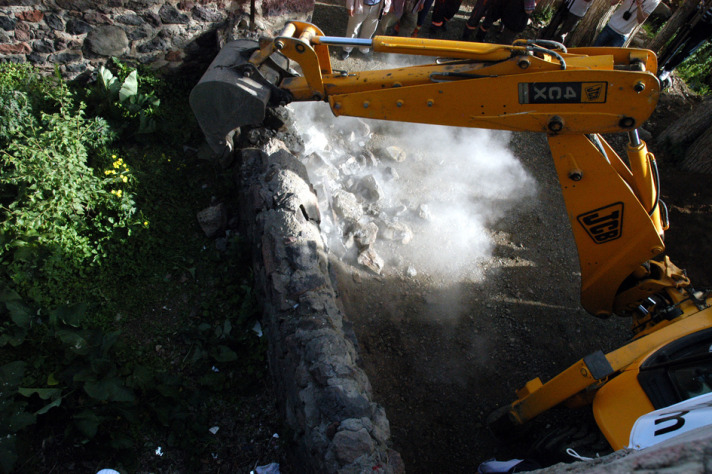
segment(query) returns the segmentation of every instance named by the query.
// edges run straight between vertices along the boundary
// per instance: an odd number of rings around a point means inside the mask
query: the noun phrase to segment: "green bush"
[[[87,268],[102,263],[109,242],[125,239],[134,228],[141,228],[131,190],[132,182],[131,172],[123,161],[108,153],[106,146],[116,137],[104,119],[98,118],[86,119],[83,103],[75,103],[72,92],[63,81],[39,77],[26,67],[4,64],[0,69],[0,101],[3,105],[0,121],[5,124],[0,131],[3,146],[0,155],[0,242],[2,267],[21,292],[47,305],[61,302],[62,292],[53,291],[78,276],[82,276]],[[37,96],[51,87],[53,92],[41,100]]]
[[[36,453],[49,451],[44,442],[58,442],[68,459],[114,460],[114,466],[135,469],[148,438],[173,448],[174,458],[152,459],[140,469],[153,470],[168,466],[199,466],[216,448],[207,427],[216,407],[233,406],[238,396],[259,386],[265,374],[265,343],[252,332],[258,308],[249,283],[251,279],[239,238],[226,239],[227,254],[208,248],[195,220],[195,212],[218,194],[228,194],[230,180],[202,161],[184,159],[183,146],[199,133],[187,106],[188,81],[165,81],[115,62],[115,74],[104,71],[104,82],[88,88],[63,82],[58,75],[43,78],[29,65],[0,64],[0,472],[9,472],[24,457],[22,469],[39,473],[63,462],[53,458],[47,466]],[[155,319],[168,300],[174,312],[169,319]],[[156,125],[142,131],[142,113]]]
[[[701,46],[697,51],[683,62],[677,69],[678,73],[693,90],[703,95],[708,95],[712,94],[712,74],[709,73],[712,69],[712,44],[708,41]]]

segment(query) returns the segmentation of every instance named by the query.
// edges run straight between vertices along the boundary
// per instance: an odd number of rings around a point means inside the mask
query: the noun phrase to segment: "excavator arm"
[[[563,401],[573,402],[591,392],[658,345],[712,324],[712,311],[703,311],[711,302],[693,291],[687,276],[664,255],[663,235],[668,223],[654,157],[636,131],[654,111],[660,92],[655,54],[648,50],[620,48],[566,48],[557,42],[520,40],[508,45],[380,36],[368,40],[325,36],[315,25],[293,21],[276,37],[256,42],[241,40],[226,45],[191,93],[190,103],[210,145],[219,153],[225,145],[225,136],[238,127],[261,124],[267,107],[295,101],[327,101],[334,114],[376,119],[547,134],[579,256],[582,306],[595,316],[631,315],[636,340],[609,354],[598,353],[588,356],[545,384],[535,378],[518,392],[518,400],[494,413],[491,426],[521,424]],[[431,57],[425,64],[379,70],[347,71],[332,69],[328,47],[368,46],[376,52]],[[628,132],[629,141],[624,159],[620,157],[600,134]],[[675,324],[693,315],[685,325]]]
[[[276,38],[263,39],[259,44],[242,41],[225,47],[191,94],[191,104],[208,138],[218,151],[227,133],[240,126],[260,124],[267,106],[296,101],[328,101],[334,114],[376,119],[479,128],[547,133],[579,253],[582,276],[581,304],[592,314],[605,317],[615,312],[627,314],[663,286],[680,287],[689,283],[681,272],[666,261],[647,263],[664,252],[663,235],[666,217],[662,214],[654,158],[634,131],[654,112],[659,94],[659,84],[654,74],[657,64],[655,55],[648,50],[615,48],[577,48],[568,50],[558,43],[521,41],[508,45],[378,36],[371,40],[327,37],[313,24],[292,21]],[[432,57],[432,63],[389,69],[351,72],[332,69],[328,47],[367,45],[377,52]],[[633,138],[625,163],[599,134],[629,132]]]

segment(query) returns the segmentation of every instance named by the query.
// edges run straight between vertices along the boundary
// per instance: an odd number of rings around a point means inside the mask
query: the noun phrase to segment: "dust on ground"
[[[515,391],[537,375],[545,381],[580,358],[599,349],[605,351],[618,347],[630,336],[628,320],[616,317],[602,321],[586,313],[579,304],[580,277],[577,254],[551,157],[543,134],[513,134],[509,145],[526,169],[538,182],[538,194],[523,208],[513,210],[489,229],[495,252],[481,267],[485,278],[477,281],[450,281],[420,273],[412,278],[387,269],[378,277],[336,260],[332,263],[346,314],[354,325],[364,369],[368,373],[376,401],[384,406],[390,421],[394,448],[402,454],[408,472],[473,472],[479,463],[493,457],[504,459],[527,456],[531,441],[559,423],[578,423],[589,412],[554,410],[532,423],[532,432],[517,442],[499,443],[487,429],[485,420],[491,411],[513,400]],[[670,210],[671,229],[666,234],[668,253],[677,265],[687,269],[695,287],[712,287],[712,272],[705,265],[712,251],[711,232],[712,193],[706,177],[678,170],[673,159],[658,152],[664,199]],[[677,82],[661,99],[657,110],[645,128],[652,133],[651,148],[655,153],[655,137],[675,118],[690,109],[695,99]],[[317,3],[313,21],[328,35],[341,36],[347,23],[344,8]],[[335,68],[354,70],[384,67],[381,55],[368,62],[357,52],[344,62],[333,59]],[[451,23],[445,38],[458,39],[466,18],[461,12]],[[524,266],[513,262],[530,262]]]

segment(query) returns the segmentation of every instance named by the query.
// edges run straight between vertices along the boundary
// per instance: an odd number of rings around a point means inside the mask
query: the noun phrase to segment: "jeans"
[[[628,36],[619,34],[606,25],[597,37],[593,45],[594,46],[622,47],[626,40]]]

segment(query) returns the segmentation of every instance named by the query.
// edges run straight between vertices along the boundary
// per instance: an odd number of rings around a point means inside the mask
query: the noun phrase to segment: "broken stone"
[[[379,162],[373,153],[369,149],[365,149],[358,152],[356,156],[357,161],[364,167],[377,167]]]
[[[353,194],[343,190],[339,190],[334,193],[332,201],[332,208],[336,214],[344,219],[352,221],[357,221],[363,216],[363,211],[357,197]]]
[[[373,175],[369,174],[361,179],[356,186],[355,191],[366,200],[371,202],[375,202],[380,200],[383,196],[383,192],[380,186]]]
[[[383,269],[384,265],[384,261],[376,252],[372,247],[369,247],[364,250],[358,255],[357,260],[359,264],[364,266],[369,269],[375,273],[380,275]]]
[[[379,228],[374,222],[369,222],[365,224],[355,224],[352,228],[350,233],[353,235],[354,242],[360,250],[362,250],[375,243]]]
[[[343,174],[347,176],[359,173],[362,168],[357,159],[353,156],[349,156],[344,162],[339,165],[339,169]]]
[[[338,460],[346,464],[354,462],[358,458],[365,454],[370,454],[375,448],[375,444],[373,440],[366,429],[363,428],[357,431],[344,430],[337,432],[333,439],[333,445],[335,454]]]
[[[402,215],[408,211],[408,207],[407,206],[403,204],[399,204],[392,209],[392,213],[394,216],[398,216]]]
[[[417,274],[417,270],[412,266],[408,266],[407,270],[406,271],[407,276],[411,278],[415,277]]]
[[[385,168],[384,173],[384,179],[388,181],[393,181],[399,179],[399,175],[395,169],[389,166]]]
[[[429,207],[427,204],[421,204],[418,208],[418,216],[423,219],[427,221],[431,221],[432,220],[432,216],[430,212]]]
[[[384,156],[388,159],[397,162],[401,162],[405,161],[406,157],[406,152],[401,148],[397,146],[387,146],[383,151]]]
[[[413,232],[407,224],[400,222],[383,222],[382,228],[380,229],[382,238],[388,240],[401,242],[403,244],[407,244],[413,239]]]
[[[224,204],[221,203],[217,205],[209,207],[197,213],[197,217],[200,227],[208,238],[211,238],[217,235],[224,227],[227,221],[226,210]]]

